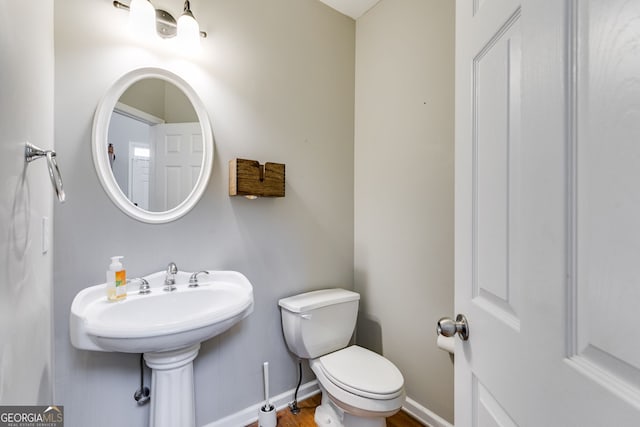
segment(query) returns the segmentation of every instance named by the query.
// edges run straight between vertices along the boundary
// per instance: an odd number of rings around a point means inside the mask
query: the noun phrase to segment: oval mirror
[[[160,223],[173,221],[183,216],[193,208],[205,191],[211,172],[214,148],[210,123],[204,105],[190,85],[174,73],[158,68],[142,68],[127,73],[112,85],[98,106],[94,117],[92,148],[94,162],[99,179],[107,194],[115,204],[129,216],[147,223]]]

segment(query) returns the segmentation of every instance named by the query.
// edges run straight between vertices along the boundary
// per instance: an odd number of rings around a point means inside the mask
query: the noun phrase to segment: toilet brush
[[[273,407],[270,402],[269,397],[269,363],[264,361],[263,366],[264,391],[265,399],[265,404],[262,409],[266,411],[269,411],[273,409]]]
[[[276,427],[277,423],[276,411],[274,406],[270,403],[269,392],[269,363],[264,361],[263,366],[264,392],[265,398],[265,404],[260,408],[259,415],[259,427]]]

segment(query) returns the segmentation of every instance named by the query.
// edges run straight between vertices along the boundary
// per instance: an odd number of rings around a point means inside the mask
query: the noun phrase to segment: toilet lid
[[[377,397],[382,399],[393,398],[402,392],[404,381],[403,376],[396,366],[387,359],[369,350],[354,345],[321,357],[319,360],[324,372],[331,381],[338,386],[353,393],[367,397]]]

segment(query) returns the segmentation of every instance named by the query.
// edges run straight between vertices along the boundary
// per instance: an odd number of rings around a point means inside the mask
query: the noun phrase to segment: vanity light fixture
[[[184,1],[183,13],[177,21],[169,12],[161,9],[155,9],[149,0],[131,0],[130,4],[126,4],[117,0],[113,0],[113,6],[116,8],[130,11],[130,26],[133,31],[138,34],[142,33],[146,36],[151,33],[165,39],[177,38],[184,45],[195,46],[200,44],[200,38],[207,38],[207,32],[200,31],[198,23],[192,13],[189,0]]]
[[[149,0],[131,0],[129,7],[129,30],[138,37],[154,37],[156,32],[155,19],[156,14],[155,9]]]
[[[185,46],[198,46],[200,43],[200,32],[199,25],[192,13],[190,7],[190,1],[186,0],[184,4],[184,9],[182,15],[178,18],[177,25],[177,37]]]

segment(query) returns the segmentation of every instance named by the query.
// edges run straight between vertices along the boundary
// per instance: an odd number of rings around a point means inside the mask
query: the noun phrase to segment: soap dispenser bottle
[[[115,256],[110,258],[112,259],[106,274],[107,296],[108,301],[118,301],[126,298],[126,272],[120,260],[124,257],[122,256]]]

